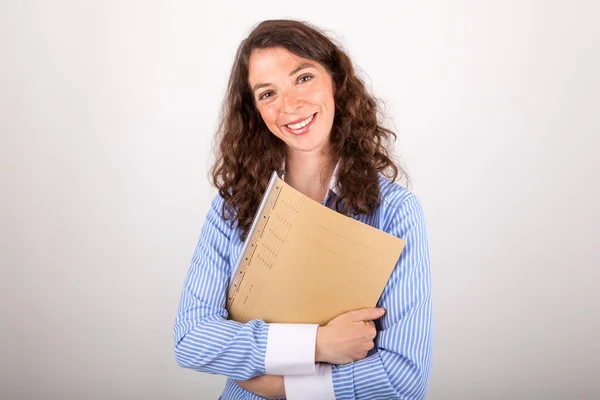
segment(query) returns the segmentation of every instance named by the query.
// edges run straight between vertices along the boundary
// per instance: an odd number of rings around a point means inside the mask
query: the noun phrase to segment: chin
[[[295,138],[296,140],[291,141],[286,144],[289,149],[291,150],[303,152],[313,152],[322,148],[326,148],[329,144],[327,138],[310,140],[309,138]]]

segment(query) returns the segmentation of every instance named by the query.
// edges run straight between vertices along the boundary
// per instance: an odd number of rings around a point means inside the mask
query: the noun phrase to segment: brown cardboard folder
[[[361,308],[375,306],[405,245],[403,240],[336,212],[312,200],[287,184],[274,172],[264,195],[238,262],[238,266],[227,297],[227,307],[229,318],[243,323],[255,319],[260,319],[270,323],[315,323],[323,325],[342,313]]]

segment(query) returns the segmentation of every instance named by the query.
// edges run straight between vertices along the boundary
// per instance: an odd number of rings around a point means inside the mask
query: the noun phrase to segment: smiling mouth
[[[294,130],[298,130],[309,124],[312,120],[316,113],[312,115],[304,120],[297,123],[284,125],[290,129]]]
[[[283,125],[287,130],[294,134],[298,135],[306,133],[314,123],[314,121],[318,113],[315,113],[307,118],[299,122],[291,124]]]

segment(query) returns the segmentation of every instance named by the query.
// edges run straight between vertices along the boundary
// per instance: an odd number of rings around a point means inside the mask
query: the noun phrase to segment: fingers
[[[381,317],[385,314],[385,309],[381,308],[364,308],[359,310],[353,311],[349,313],[353,321],[372,321],[377,319]]]
[[[366,338],[370,340],[374,339],[377,333],[376,327],[374,322],[372,321],[364,321],[365,325],[367,328],[367,333]]]

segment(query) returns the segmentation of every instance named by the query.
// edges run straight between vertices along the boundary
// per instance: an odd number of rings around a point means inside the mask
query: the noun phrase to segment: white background
[[[278,1],[205,3],[194,1],[0,1],[0,261],[1,265],[0,398],[7,399],[217,399],[225,379],[178,368],[173,357],[172,328],[182,285],[213,191],[206,177],[213,158],[211,142],[235,50],[254,24],[267,18],[290,17],[307,20],[329,31],[345,46],[374,93],[387,104],[388,124],[399,134],[397,149],[412,176],[413,190],[423,202],[429,230],[432,262],[435,333],[434,360],[428,399],[591,399],[600,397],[599,372],[600,191],[598,187],[600,115],[600,4],[596,1],[465,1],[375,2]]]

